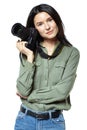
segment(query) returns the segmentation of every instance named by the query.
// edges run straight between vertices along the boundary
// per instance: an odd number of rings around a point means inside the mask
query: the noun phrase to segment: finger
[[[18,42],[22,41],[20,40],[16,41]]]
[[[21,42],[17,42],[16,45],[17,48],[19,49],[23,47],[23,43]]]
[[[23,47],[27,47],[26,46],[28,43],[29,42],[23,41],[22,40],[21,44]]]
[[[25,45],[27,42],[23,41],[19,41],[21,42],[17,42],[16,45],[17,49],[21,52],[25,51],[26,48]]]

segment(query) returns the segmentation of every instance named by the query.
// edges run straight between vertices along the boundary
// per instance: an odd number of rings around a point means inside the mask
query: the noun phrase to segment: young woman
[[[71,107],[70,97],[70,93],[73,87],[76,77],[76,72],[79,60],[80,55],[78,49],[71,45],[65,36],[62,21],[59,15],[55,9],[49,5],[45,4],[41,4],[36,6],[31,10],[31,11],[28,17],[26,27],[28,28],[33,27],[37,30],[39,35],[38,38],[38,47],[36,47],[36,51],[32,51],[32,50],[26,47],[26,41],[18,41],[16,45],[18,50],[23,54],[25,54],[20,58],[22,58],[22,62],[20,64],[20,70],[19,75],[17,79],[17,94],[20,98],[22,102],[19,113],[18,113],[15,125],[15,130],[65,130],[65,121],[63,115],[63,110],[69,110]]]

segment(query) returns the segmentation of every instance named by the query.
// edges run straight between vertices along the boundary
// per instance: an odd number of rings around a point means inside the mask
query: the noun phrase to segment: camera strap
[[[40,45],[37,46],[37,51],[40,55],[42,58],[49,59],[55,58],[58,54],[59,55],[62,50],[62,48],[65,46],[61,43],[60,43],[54,52],[52,56],[51,54],[51,56],[45,53],[42,49]]]

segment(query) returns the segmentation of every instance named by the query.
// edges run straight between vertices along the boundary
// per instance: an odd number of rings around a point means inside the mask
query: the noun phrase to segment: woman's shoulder
[[[72,45],[73,46],[64,46],[64,48],[63,48],[66,53],[72,53],[80,55],[80,52],[78,48]]]

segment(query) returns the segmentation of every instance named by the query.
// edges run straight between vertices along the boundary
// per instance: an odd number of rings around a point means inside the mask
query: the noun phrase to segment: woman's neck
[[[58,40],[56,39],[52,39],[54,40],[50,39],[52,40],[47,39],[43,41],[42,45],[45,47],[50,48],[54,47]]]
[[[52,55],[56,44],[58,40],[44,40],[42,44],[42,46],[46,48],[48,53],[48,55]]]

